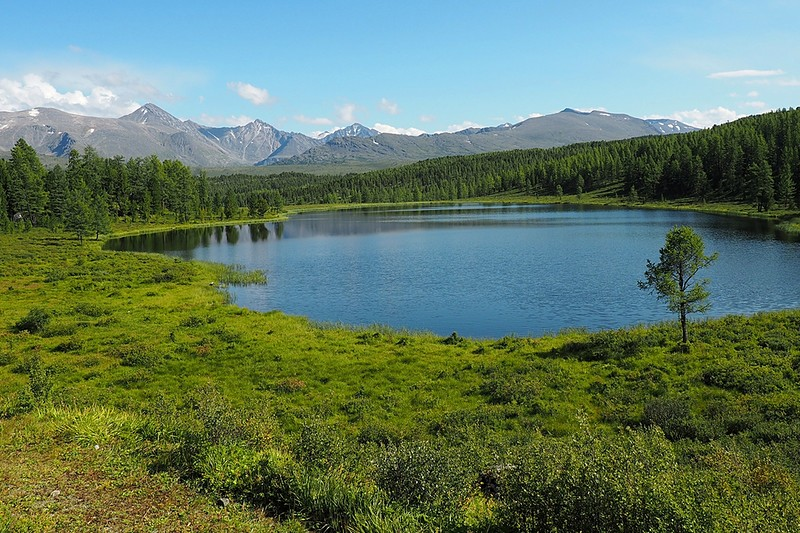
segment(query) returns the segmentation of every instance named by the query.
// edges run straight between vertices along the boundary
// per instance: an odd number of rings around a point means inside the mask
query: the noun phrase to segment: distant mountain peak
[[[205,167],[225,167],[282,163],[297,164],[325,164],[350,163],[384,166],[445,156],[473,154],[514,149],[545,148],[589,141],[622,139],[639,136],[681,133],[697,129],[671,119],[640,119],[622,114],[599,111],[583,112],[570,108],[558,113],[530,118],[513,125],[503,124],[494,127],[472,128],[459,132],[419,135],[384,134],[358,123],[313,138],[302,134],[284,132],[259,119],[237,127],[208,127],[188,120],[182,121],[153,103],[147,103],[131,113],[116,119],[76,115],[55,109],[42,107],[13,112],[0,112],[0,151],[9,151],[19,138],[23,138],[41,154],[64,156],[71,150],[91,145],[103,156],[145,157],[154,154],[164,159],[176,159],[192,166]]]
[[[571,113],[583,115],[587,115],[591,113],[591,112],[580,111],[572,108],[566,108],[561,111],[561,113]]]
[[[120,120],[127,120],[141,124],[154,125],[159,124],[169,126],[174,128],[181,129],[183,122],[158,106],[152,103],[147,103],[131,113],[127,115],[120,117]]]
[[[327,131],[318,135],[317,138],[327,142],[333,139],[345,137],[349,137],[368,138],[376,136],[380,134],[380,132],[371,128],[369,128],[359,123],[355,123],[349,126],[337,129],[331,132]]]
[[[686,124],[674,119],[646,119],[645,121],[653,127],[658,133],[663,134],[682,133],[699,130],[700,129]]]

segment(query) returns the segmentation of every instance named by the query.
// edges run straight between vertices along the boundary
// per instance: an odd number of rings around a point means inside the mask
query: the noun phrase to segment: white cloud
[[[449,125],[445,131],[451,133],[460,131],[471,128],[482,128],[483,126],[474,122],[468,120],[459,124]]]
[[[0,108],[7,110],[22,110],[35,107],[54,107],[67,112],[86,115],[109,116],[121,116],[131,112],[141,105],[134,100],[120,96],[114,88],[103,85],[94,85],[87,89],[62,90],[55,86],[52,81],[38,74],[30,73],[23,76],[21,80],[5,78],[0,78]]]
[[[404,135],[418,136],[427,133],[420,129],[412,127],[410,128],[399,128],[389,125],[379,123],[375,123],[372,128],[382,133],[386,133]]]
[[[305,124],[318,125],[325,125],[325,126],[334,124],[332,120],[324,117],[316,117],[318,118],[311,117],[307,117],[304,115],[297,115],[292,118],[297,121]]]
[[[199,118],[195,121],[203,126],[220,127],[233,127],[247,124],[254,121],[255,119],[246,115],[230,116],[224,116],[201,114]]]
[[[796,87],[800,86],[800,80],[796,79],[790,79],[788,80],[781,80],[777,82],[778,85],[788,87]]]
[[[702,110],[695,109],[687,111],[680,111],[675,113],[668,117],[669,118],[683,122],[689,125],[701,128],[706,128],[717,124],[721,124],[735,120],[743,116],[732,110],[720,106],[706,110]]]
[[[752,91],[747,94],[747,96],[750,98],[756,98],[759,96],[759,92],[757,91]]]
[[[227,87],[237,93],[242,98],[249,101],[255,105],[260,105],[271,104],[275,102],[275,98],[271,96],[266,89],[256,87],[249,83],[237,82],[228,82]]]
[[[538,113],[531,113],[526,116],[519,115],[514,118],[515,122],[521,122],[531,118],[537,118],[545,115]]]
[[[429,123],[434,121],[435,117],[431,115],[421,115],[419,118],[420,121],[424,123]]]
[[[385,98],[382,98],[379,105],[382,110],[392,115],[395,115],[399,113],[399,109],[398,105],[394,102],[392,102]]]
[[[592,111],[607,112],[608,112],[606,108],[605,107],[599,106],[600,107],[582,108],[570,108],[576,111],[582,113],[591,113]]]
[[[766,103],[762,101],[749,101],[751,102],[746,102],[743,104],[744,106],[758,109],[762,109],[766,108]]]
[[[726,79],[735,78],[758,77],[766,77],[783,75],[784,71],[779,69],[769,70],[744,69],[742,70],[718,72],[709,74],[707,77],[713,79]]]
[[[356,122],[355,114],[356,108],[356,104],[348,103],[341,106],[336,107],[337,114],[340,121],[348,124]]]

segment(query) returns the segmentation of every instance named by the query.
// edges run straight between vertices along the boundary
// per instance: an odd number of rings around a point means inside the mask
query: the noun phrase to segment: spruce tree
[[[46,171],[33,148],[26,143],[24,139],[19,139],[11,151],[11,159],[9,165],[9,179],[8,198],[12,213],[20,213],[28,225],[37,225],[44,215],[47,205],[47,194],[44,188],[44,178]]]
[[[99,240],[100,234],[105,234],[111,232],[111,221],[109,213],[108,203],[104,192],[100,191],[95,194],[94,197],[91,208],[92,217],[91,218],[91,228],[95,233],[95,239]]]
[[[82,244],[84,238],[92,229],[94,214],[92,206],[90,202],[91,193],[85,183],[81,180],[76,187],[68,192],[66,206],[65,229],[74,232]]]

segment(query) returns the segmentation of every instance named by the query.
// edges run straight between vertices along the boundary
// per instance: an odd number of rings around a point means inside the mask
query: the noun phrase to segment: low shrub
[[[338,468],[345,464],[348,458],[353,452],[348,439],[345,434],[333,425],[317,420],[313,420],[304,424],[297,439],[294,444],[293,449],[295,456],[305,467],[326,470],[330,470]]]
[[[120,359],[120,363],[124,366],[151,368],[155,366],[162,361],[163,357],[155,348],[149,345],[136,343],[138,344],[129,344],[118,346],[111,350],[111,355]]]
[[[537,402],[543,387],[535,377],[528,374],[512,371],[498,371],[487,377],[479,387],[480,393],[484,395],[490,403],[499,404],[507,404],[514,403],[531,407],[540,407]]]
[[[84,346],[84,342],[79,339],[71,338],[56,345],[53,349],[54,352],[67,352],[80,350]]]
[[[252,491],[257,481],[258,473],[263,454],[249,447],[238,444],[220,444],[203,447],[195,459],[194,467],[204,486],[210,491],[217,494],[239,494]]]
[[[305,389],[307,385],[304,381],[297,378],[287,378],[275,383],[274,388],[275,392],[286,393],[291,393],[299,391]]]
[[[527,532],[552,531],[575,531],[594,532],[617,531],[644,532],[660,531],[669,532],[696,530],[695,524],[687,509],[685,496],[676,483],[677,465],[673,451],[659,429],[641,432],[630,431],[613,438],[600,438],[586,432],[566,442],[542,438],[521,449],[514,460],[498,469],[500,490],[498,519],[507,530]]]
[[[638,356],[646,345],[646,341],[659,342],[657,338],[647,339],[635,332],[628,330],[610,330],[590,334],[585,340],[569,342],[559,348],[554,348],[551,353],[557,356],[562,356],[574,357],[582,361],[602,361],[627,359]]]
[[[136,417],[126,412],[117,410],[111,407],[95,405],[81,408],[75,407],[52,406],[38,410],[38,415],[52,424],[55,436],[84,446],[105,445],[124,438],[129,445],[138,442],[138,427],[141,421]]]
[[[48,338],[73,335],[79,328],[79,324],[72,322],[67,323],[63,322],[49,322],[41,333],[41,336]]]
[[[446,345],[451,345],[458,346],[463,345],[467,340],[462,337],[455,331],[450,334],[452,335],[445,338],[441,339],[441,342]]]
[[[429,513],[440,515],[448,514],[461,505],[472,488],[472,484],[456,454],[445,446],[428,441],[404,441],[399,444],[385,446],[377,462],[376,483],[394,500],[406,505],[419,508]]]
[[[51,319],[52,317],[51,313],[44,309],[36,307],[30,310],[27,315],[16,322],[13,329],[17,332],[27,331],[33,334],[39,333],[43,331]]]
[[[83,302],[78,304],[73,307],[73,313],[80,314],[91,317],[96,318],[100,317],[104,315],[109,314],[109,311],[97,305],[92,303]]]
[[[206,322],[202,317],[195,315],[191,315],[182,320],[180,323],[180,327],[194,328],[199,327],[205,324]]]
[[[703,382],[707,385],[744,393],[765,394],[777,391],[783,388],[783,373],[772,367],[760,365],[756,366],[749,364],[742,360],[732,360],[717,363],[704,371],[702,375]]]
[[[643,422],[647,425],[654,425],[660,427],[666,437],[671,440],[679,440],[685,438],[695,438],[698,433],[696,422],[691,412],[689,402],[685,398],[667,397],[653,398],[645,404]]]

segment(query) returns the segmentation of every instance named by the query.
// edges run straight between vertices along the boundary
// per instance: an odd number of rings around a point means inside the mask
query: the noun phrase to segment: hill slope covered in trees
[[[427,160],[401,167],[365,173],[323,177],[291,173],[268,177],[239,174],[214,178],[214,182],[234,189],[241,202],[251,205],[258,201],[269,201],[278,195],[287,204],[385,202],[455,200],[512,192],[536,195],[580,194],[616,185],[620,195],[636,200],[691,198],[701,201],[746,201],[765,211],[776,205],[792,208],[800,203],[800,109],[789,109],[746,118],[710,129],[676,135],[638,138],[620,141],[577,144],[559,148],[522,150]]]

